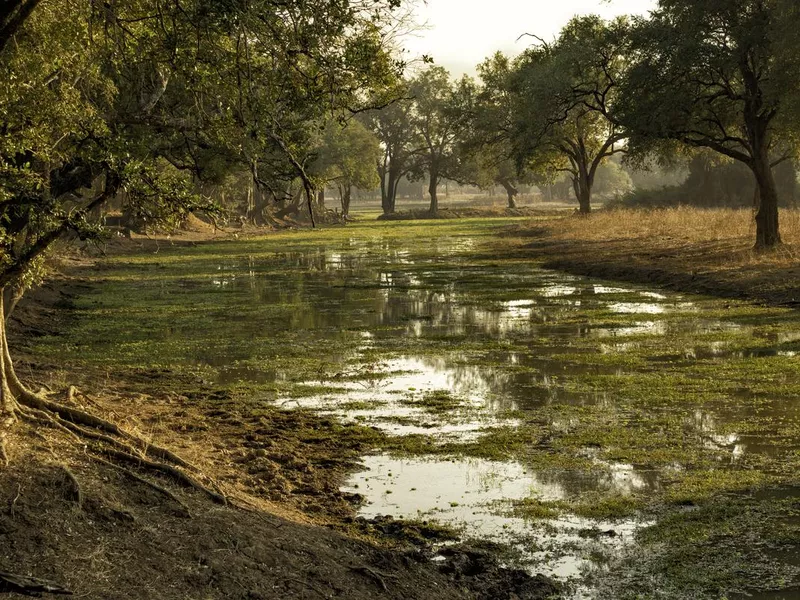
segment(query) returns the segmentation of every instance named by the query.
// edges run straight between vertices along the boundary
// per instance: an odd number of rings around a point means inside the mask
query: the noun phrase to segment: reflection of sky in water
[[[492,392],[508,384],[509,375],[498,372],[492,379],[489,373],[474,365],[448,366],[448,360],[442,357],[406,357],[380,363],[373,372],[386,373],[386,378],[357,381],[333,382],[341,391],[304,398],[281,401],[283,407],[311,408],[340,417],[344,421],[362,421],[394,435],[421,434],[435,436],[443,441],[475,439],[484,429],[515,424],[516,420],[499,417],[497,412],[517,409],[513,401],[501,401]],[[444,414],[428,413],[423,406],[415,405],[424,399],[426,393],[447,391],[459,401],[459,407]],[[359,403],[359,408],[341,408],[352,403]],[[310,382],[322,385],[330,382]]]
[[[382,515],[413,519],[428,518],[463,529],[463,536],[516,544],[531,562],[533,570],[564,578],[578,577],[599,545],[617,549],[631,541],[632,536],[641,524],[634,521],[599,522],[566,514],[559,518],[547,520],[547,526],[511,515],[509,502],[535,498],[543,501],[566,500],[572,497],[576,489],[592,489],[597,485],[589,480],[582,481],[569,472],[538,474],[515,462],[500,463],[476,459],[452,460],[398,459],[381,455],[364,458],[366,470],[351,477],[344,490],[364,496],[366,504],[359,513],[368,519]],[[621,464],[605,478],[606,484],[621,493],[647,485],[642,479],[632,475],[632,468]],[[601,541],[582,535],[587,530],[606,532]]]

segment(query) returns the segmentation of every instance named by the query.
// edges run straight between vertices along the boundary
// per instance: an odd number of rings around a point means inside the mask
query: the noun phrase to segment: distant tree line
[[[384,110],[368,114],[365,122],[380,140],[379,171],[384,212],[395,211],[398,180],[428,176],[431,213],[438,209],[437,184],[441,177],[482,187],[503,186],[513,207],[520,184],[569,185],[582,213],[590,213],[600,172],[615,165],[634,172],[683,166],[690,174],[684,185],[671,190],[684,201],[707,205],[751,203],[756,213],[756,247],[767,248],[780,244],[778,205],[795,203],[800,67],[800,6],[790,0],[662,0],[650,16],[605,21],[595,16],[575,17],[552,42],[533,37],[531,47],[514,60],[499,53],[478,66],[478,81],[466,77],[454,82],[441,67],[431,67],[404,81],[405,97]]]

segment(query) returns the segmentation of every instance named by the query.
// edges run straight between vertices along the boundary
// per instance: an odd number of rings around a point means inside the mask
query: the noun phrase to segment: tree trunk
[[[587,185],[581,185],[579,191],[579,195],[578,199],[579,205],[579,212],[582,214],[590,214],[592,210],[591,205],[591,188]]]
[[[387,170],[379,166],[378,170],[380,179],[381,205],[384,214],[389,214],[389,196],[390,182],[387,181]]]
[[[0,357],[0,445],[4,446],[5,429],[15,420],[15,415],[17,406],[15,397],[12,392],[10,383],[13,370],[13,366],[10,361],[6,336],[6,321],[4,309],[4,302],[0,302],[0,349],[3,353]],[[4,297],[5,295],[5,287],[2,291]]]
[[[391,198],[390,196],[391,204],[391,211],[393,214],[396,210],[396,205],[398,190],[400,184],[403,177],[403,174],[398,173],[395,178],[392,185],[391,190]]]
[[[438,213],[438,198],[437,194],[438,182],[439,178],[438,174],[435,170],[431,170],[428,190],[430,197],[430,207],[429,211],[431,215],[436,216]]]
[[[351,201],[352,187],[348,184],[344,184],[341,188],[341,205],[344,218],[349,216],[350,205]]]
[[[760,149],[751,166],[755,176],[759,195],[759,205],[756,217],[756,249],[768,249],[781,244],[779,229],[778,202],[778,193],[767,149]]]
[[[385,215],[394,213],[395,209],[397,182],[398,178],[395,171],[390,166],[385,186],[382,183],[382,208]]]
[[[324,186],[318,190],[317,195],[317,202],[320,209],[323,210],[325,209],[325,190]]]
[[[508,198],[508,208],[513,209],[517,208],[516,201],[515,199],[519,192],[509,181],[505,180],[499,182],[506,191]]]
[[[591,213],[592,182],[591,178],[586,171],[582,169],[573,176],[573,187],[575,195],[579,205],[579,213],[586,215]]]

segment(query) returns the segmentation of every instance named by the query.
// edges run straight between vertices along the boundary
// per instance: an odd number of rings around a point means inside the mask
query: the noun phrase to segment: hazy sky
[[[612,0],[605,2],[598,0],[427,0],[427,5],[421,1],[416,15],[419,24],[427,23],[429,28],[409,37],[405,44],[411,58],[427,54],[433,57],[436,63],[449,69],[454,76],[474,72],[474,66],[498,49],[515,55],[533,42],[529,37],[516,41],[523,33],[531,33],[546,39],[552,39],[569,19],[578,14],[598,14],[608,18],[622,14],[644,14],[655,6],[656,0]]]

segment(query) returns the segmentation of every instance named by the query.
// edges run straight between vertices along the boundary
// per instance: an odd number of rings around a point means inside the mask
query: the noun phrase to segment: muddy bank
[[[752,242],[749,238],[689,244],[677,236],[615,238],[606,240],[564,238],[559,235],[562,219],[554,219],[543,223],[515,228],[512,235],[525,238],[522,254],[542,262],[543,267],[573,274],[632,283],[651,284],[678,291],[708,295],[725,298],[749,300],[772,306],[800,306],[800,262],[796,258],[797,249],[787,245],[764,256],[752,252]]]
[[[47,433],[22,432],[14,439],[16,460],[0,479],[0,537],[3,543],[0,570],[49,580],[81,597],[115,599],[239,598],[243,599],[326,598],[370,599],[375,598],[459,599],[480,598],[546,598],[554,591],[548,582],[501,569],[485,555],[481,564],[464,552],[455,554],[439,567],[432,567],[427,553],[391,551],[351,539],[317,526],[300,524],[254,508],[246,510],[214,506],[197,495],[176,489],[167,481],[160,482],[176,495],[171,498],[123,471],[87,460]]]

